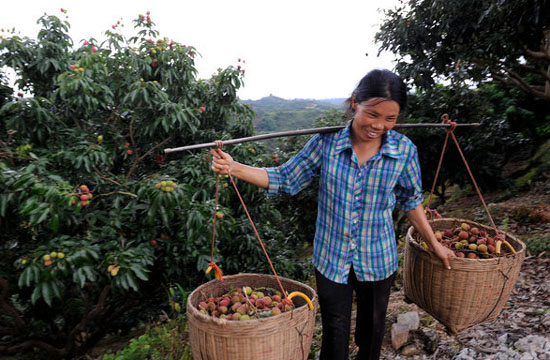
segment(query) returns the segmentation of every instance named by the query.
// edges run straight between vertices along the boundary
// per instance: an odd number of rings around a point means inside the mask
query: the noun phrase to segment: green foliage
[[[537,235],[525,239],[525,242],[528,252],[533,255],[537,255],[545,251],[547,252],[550,251],[550,241],[547,235]]]
[[[144,334],[136,338],[131,339],[129,343],[121,350],[113,354],[105,354],[103,360],[140,360],[144,359],[159,360],[192,360],[191,348],[188,342],[188,335],[187,324],[184,317],[180,317],[179,319],[170,321],[169,323],[149,330]]]
[[[547,44],[550,38],[550,3],[545,0],[493,0],[489,1],[477,0],[453,1],[431,0],[412,0],[403,2],[396,8],[385,13],[386,18],[375,38],[381,44],[380,51],[388,50],[398,55],[397,71],[411,81],[417,87],[426,89],[448,77],[462,77],[462,79],[479,83],[492,78],[520,88],[528,92],[533,96],[546,101],[550,100],[548,89],[550,82],[546,74],[550,61]]]
[[[523,147],[529,144],[529,138],[521,133],[521,128],[515,127],[509,111],[510,107],[515,107],[524,113],[526,123],[533,114],[522,107],[520,99],[512,97],[502,86],[494,83],[482,85],[479,89],[473,89],[456,84],[452,86],[437,85],[427,90],[419,90],[409,98],[409,106],[404,116],[411,123],[435,122],[444,113],[448,113],[451,120],[461,123],[480,123],[480,127],[466,128],[456,128],[455,133],[460,146],[478,184],[485,189],[493,189],[507,185],[501,175],[502,169],[509,159]],[[432,129],[409,129],[401,131],[414,140],[418,148],[424,187],[429,190],[433,183],[446,133],[440,129]],[[438,181],[437,195],[443,196],[446,187],[456,184],[463,186],[473,183],[451,137],[449,138]]]
[[[8,354],[29,351],[36,347],[44,350],[44,358],[70,357],[83,352],[124,319],[129,311],[156,302],[153,297],[165,297],[162,284],[181,283],[180,294],[206,280],[204,272],[210,259],[216,176],[211,172],[209,154],[196,152],[163,154],[165,148],[253,134],[252,109],[237,100],[237,91],[243,84],[243,71],[233,66],[221,68],[207,80],[198,79],[194,61],[197,50],[159,36],[149,16],[139,16],[134,22],[137,34],[127,40],[115,29],[106,31],[106,41],[85,40],[75,48],[67,33],[69,24],[55,16],[45,16],[38,19],[42,27],[36,40],[14,36],[0,39],[0,69],[7,67],[16,72],[16,86],[26,93],[16,94],[6,85],[5,74],[0,71],[0,245],[3,255],[0,261],[0,286],[1,290],[0,331],[7,335],[0,346],[0,352]],[[215,262],[228,274],[245,271],[271,272],[235,192],[224,177],[220,189],[219,207],[226,216],[217,222]],[[306,264],[294,261],[294,243],[286,241],[287,226],[280,213],[266,202],[264,192],[250,184],[237,183],[279,273],[294,278],[304,277]],[[258,144],[228,148],[236,160],[262,167],[271,160]]]

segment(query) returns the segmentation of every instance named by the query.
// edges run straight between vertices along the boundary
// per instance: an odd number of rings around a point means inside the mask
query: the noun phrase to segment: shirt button
[[[356,224],[358,223],[358,222],[357,218],[356,220],[353,221],[355,225]]]
[[[355,241],[353,240],[351,240],[350,245],[352,249],[355,249],[356,245]]]

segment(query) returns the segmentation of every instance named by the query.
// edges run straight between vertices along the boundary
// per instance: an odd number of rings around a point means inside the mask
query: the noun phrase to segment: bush
[[[0,222],[2,258],[0,264],[0,353],[11,354],[40,349],[42,358],[65,358],[84,353],[117,323],[138,319],[128,315],[131,308],[137,313],[146,306],[162,310],[163,284],[179,283],[185,289],[193,288],[205,280],[204,272],[210,259],[216,178],[210,170],[209,155],[205,152],[164,154],[163,149],[187,144],[253,135],[252,109],[239,103],[236,93],[243,83],[244,72],[236,66],[221,67],[209,80],[197,79],[194,60],[198,53],[196,49],[159,36],[149,15],[141,15],[133,22],[138,33],[128,39],[122,36],[117,25],[105,33],[107,39],[101,44],[90,38],[75,47],[67,33],[70,23],[58,17],[46,14],[38,20],[42,27],[36,40],[14,35],[0,39],[0,69],[11,68],[16,74],[17,91],[5,84],[6,76],[0,72],[0,148]],[[225,217],[217,222],[215,262],[227,273],[244,271],[271,272],[239,202],[225,178],[221,178],[219,206]],[[294,277],[303,275],[305,269],[292,260],[294,254],[291,244],[280,246],[286,226],[284,221],[277,221],[278,226],[256,222],[280,275]],[[281,219],[281,214],[266,202],[264,192],[250,185],[236,181],[254,219]],[[238,145],[230,149],[234,158],[252,165],[267,165],[268,159],[259,145]]]

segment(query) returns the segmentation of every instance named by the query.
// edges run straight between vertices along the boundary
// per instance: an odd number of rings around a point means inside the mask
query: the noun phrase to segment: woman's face
[[[352,108],[354,111],[354,117],[351,130],[354,138],[362,142],[381,142],[384,134],[395,126],[400,110],[399,104],[395,101],[382,98],[372,98],[357,104],[352,98]]]

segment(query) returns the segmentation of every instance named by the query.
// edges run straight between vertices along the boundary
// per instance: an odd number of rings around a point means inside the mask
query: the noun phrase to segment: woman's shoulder
[[[415,146],[411,139],[405,135],[392,129],[387,132],[390,137],[394,142],[408,146]]]

